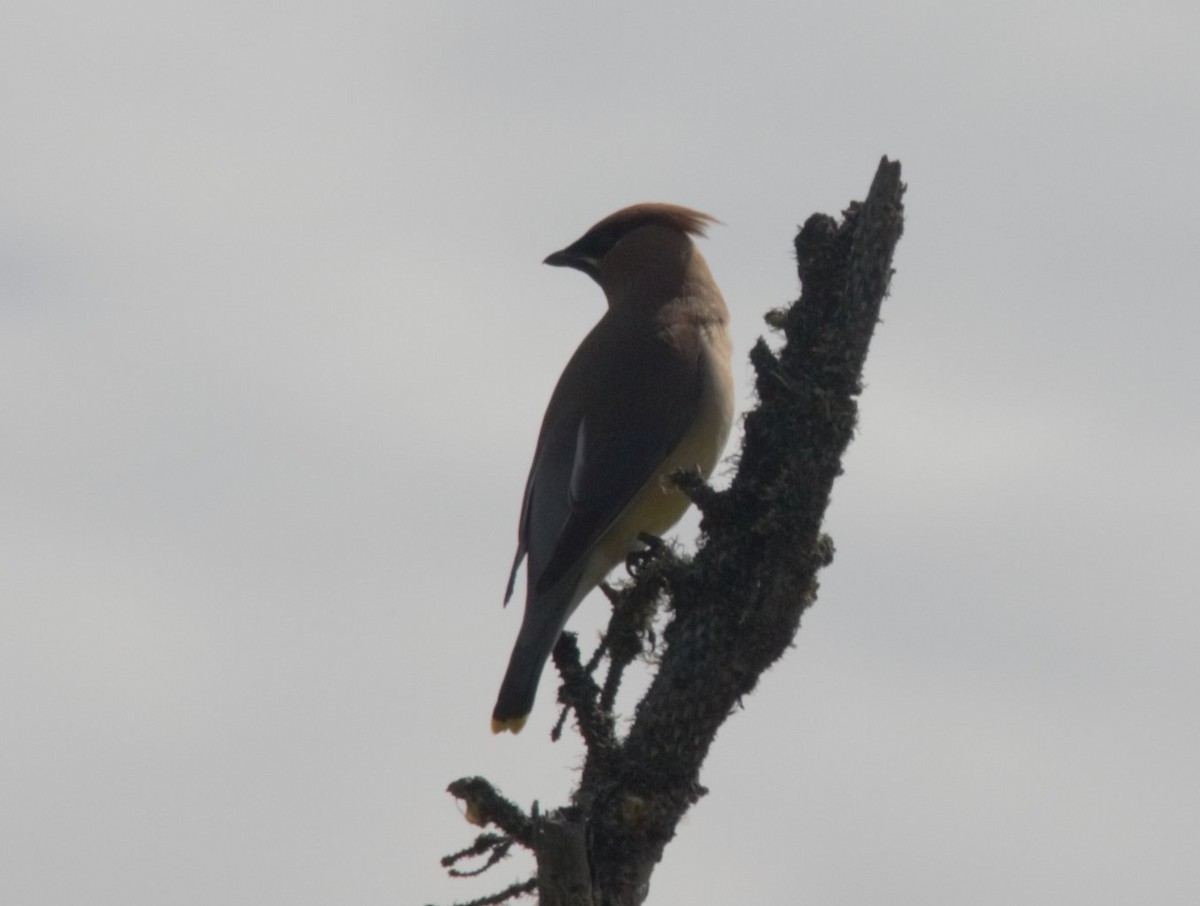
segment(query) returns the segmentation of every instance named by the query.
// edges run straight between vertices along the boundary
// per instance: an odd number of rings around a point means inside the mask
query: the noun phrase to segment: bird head
[[[664,292],[675,289],[690,263],[694,250],[690,237],[704,234],[707,226],[718,221],[709,215],[681,206],[663,203],[642,203],[619,210],[598,222],[572,244],[548,256],[543,262],[548,265],[574,268],[593,278],[605,292],[612,308],[630,296],[648,302],[660,294],[655,289],[660,286]]]

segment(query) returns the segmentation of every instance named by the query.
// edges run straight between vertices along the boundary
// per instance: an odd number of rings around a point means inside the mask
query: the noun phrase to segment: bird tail
[[[539,682],[546,663],[568,619],[578,603],[573,580],[560,583],[539,597],[528,601],[519,634],[513,649],[492,716],[491,727],[493,734],[508,731],[518,733],[522,729],[533,706]]]
[[[546,650],[537,651],[523,647],[519,641],[512,653],[507,671],[504,677],[491,720],[492,733],[512,732],[517,734],[523,727],[533,706],[540,678],[550,651]]]

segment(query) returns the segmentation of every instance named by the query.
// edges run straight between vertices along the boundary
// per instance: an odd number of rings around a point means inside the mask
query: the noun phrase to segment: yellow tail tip
[[[498,734],[508,731],[516,734],[520,732],[527,721],[528,715],[522,715],[514,717],[499,719],[493,717],[491,721],[491,730],[493,734]]]

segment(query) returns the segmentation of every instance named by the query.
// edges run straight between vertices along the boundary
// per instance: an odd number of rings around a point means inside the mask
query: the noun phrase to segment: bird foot
[[[631,551],[626,558],[626,568],[632,574],[657,557],[665,546],[663,540],[656,536],[644,532],[638,534],[638,541],[643,545],[642,549]]]

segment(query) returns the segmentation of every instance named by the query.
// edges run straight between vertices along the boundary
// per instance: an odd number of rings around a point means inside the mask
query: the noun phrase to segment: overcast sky
[[[493,738],[487,721],[521,613],[500,607],[529,457],[553,381],[604,303],[586,277],[538,264],[612,210],[643,199],[686,203],[724,221],[701,245],[732,309],[740,411],[753,405],[746,356],[767,311],[798,294],[790,246],[796,224],[864,196],[881,154],[902,160],[909,219],[868,366],[861,425],[827,519],[838,551],[793,649],[721,731],[701,778],[711,793],[690,812],[654,877],[650,903],[1190,904],[1200,895],[1200,612],[1196,605],[1200,438],[1196,270],[1200,193],[1200,6],[1194,3],[692,3],[138,2],[5,3],[0,53],[0,896],[4,904],[394,904],[473,899],[530,873],[523,855],[476,881],[448,881],[437,860],[474,837],[443,787],[459,776],[482,773],[522,804],[562,805],[579,767],[580,747],[546,739],[556,715],[549,673],[525,733]],[[606,608],[596,595],[571,624],[590,642]]]

